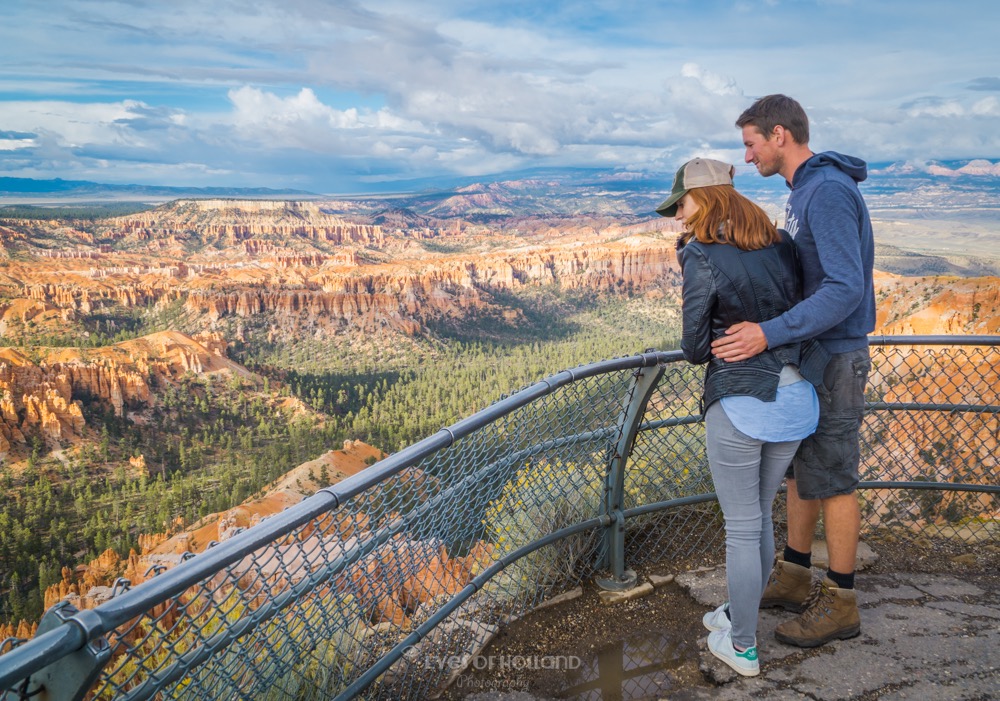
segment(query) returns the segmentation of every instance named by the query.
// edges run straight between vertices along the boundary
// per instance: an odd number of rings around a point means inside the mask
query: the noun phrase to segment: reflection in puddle
[[[676,671],[686,664],[697,664],[699,654],[695,641],[678,641],[676,633],[672,636],[636,636],[615,642],[588,657],[581,657],[581,665],[567,674],[567,685],[559,696],[574,701],[634,701],[657,697],[678,686]]]

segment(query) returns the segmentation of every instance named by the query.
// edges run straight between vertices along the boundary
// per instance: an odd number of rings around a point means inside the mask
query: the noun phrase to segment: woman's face
[[[677,204],[675,219],[683,225],[686,219],[694,215],[700,207],[688,191],[684,196]]]

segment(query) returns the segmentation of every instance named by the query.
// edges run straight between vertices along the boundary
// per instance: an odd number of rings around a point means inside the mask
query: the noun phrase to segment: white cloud
[[[691,78],[697,80],[705,90],[714,95],[742,95],[742,92],[731,77],[722,76],[704,69],[696,63],[686,63],[682,66],[681,73],[682,77]]]
[[[57,173],[67,178],[96,169],[125,178],[169,174],[206,180],[220,173],[271,186],[311,181],[316,188],[332,177],[402,178],[447,173],[472,174],[539,164],[649,167],[669,171],[695,154],[738,161],[742,154],[733,122],[755,95],[784,91],[806,104],[813,124],[814,145],[855,154],[871,161],[994,156],[1000,152],[1000,98],[990,93],[997,78],[983,77],[983,47],[992,45],[1000,4],[975,0],[963,13],[944,13],[927,1],[781,3],[783,36],[774,42],[747,30],[747,22],[776,0],[755,0],[722,10],[717,4],[671,3],[645,6],[642,13],[608,2],[470,3],[453,0],[299,0],[128,2],[128,12],[107,0],[53,0],[49,3],[13,3],[0,29],[0,91],[19,98],[0,101],[0,128],[22,136],[0,135],[0,168],[13,173]],[[940,36],[963,36],[963,42],[940,43]]]
[[[357,109],[335,110],[321,103],[311,89],[303,88],[295,95],[284,98],[257,88],[245,86],[231,91],[227,94],[234,105],[233,120],[237,128],[245,130],[249,136],[256,136],[260,130],[276,130],[280,141],[297,130],[310,128],[317,125],[334,129],[349,129],[362,127]]]
[[[1000,101],[997,97],[992,96],[976,101],[972,106],[970,111],[973,115],[981,117],[1000,117]]]
[[[86,103],[55,101],[11,101],[3,104],[3,123],[5,128],[32,132],[45,131],[62,145],[68,147],[107,144],[142,146],[150,142],[139,130],[129,127],[131,123],[147,122],[152,117],[147,104],[133,100],[108,103],[100,102]]]
[[[36,144],[35,134],[24,134],[8,132],[6,133],[0,133],[0,151],[14,151],[31,147]]]
[[[962,116],[965,112],[964,108],[961,103],[955,100],[926,99],[918,102],[907,109],[908,116],[915,118],[927,116],[932,117],[957,117]]]

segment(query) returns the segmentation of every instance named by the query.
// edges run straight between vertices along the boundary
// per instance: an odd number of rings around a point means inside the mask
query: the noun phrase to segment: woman
[[[702,402],[709,465],[725,521],[727,582],[730,601],[704,617],[710,651],[745,677],[759,674],[756,641],[758,606],[775,554],[771,504],[801,439],[814,432],[818,418],[818,402],[814,387],[803,376],[819,381],[822,361],[812,347],[807,355],[800,343],[769,349],[749,360],[729,363],[712,357],[710,343],[733,324],[742,321],[760,322],[778,316],[801,299],[798,269],[792,239],[773,225],[762,209],[733,189],[733,166],[709,159],[693,159],[678,170],[670,197],[656,210],[663,216],[674,216],[685,228],[678,240],[678,256],[683,272],[683,321],[682,350],[688,362],[707,365]]]

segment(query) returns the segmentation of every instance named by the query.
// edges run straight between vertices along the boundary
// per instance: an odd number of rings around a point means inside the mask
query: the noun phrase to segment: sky
[[[589,167],[671,173],[692,156],[714,157],[740,164],[739,174],[749,173],[734,120],[758,96],[780,92],[798,99],[810,114],[812,150],[837,150],[875,163],[898,162],[920,169],[942,160],[1000,159],[1000,3],[995,0],[658,0],[644,2],[600,0],[4,0],[0,32],[0,176],[150,185],[296,188],[323,194],[385,191],[409,180],[445,176],[481,176],[538,167]]]

